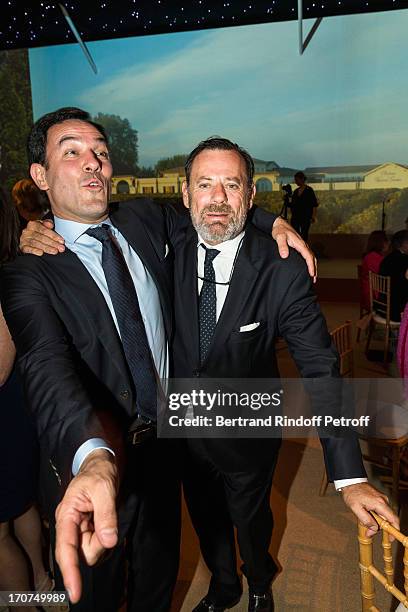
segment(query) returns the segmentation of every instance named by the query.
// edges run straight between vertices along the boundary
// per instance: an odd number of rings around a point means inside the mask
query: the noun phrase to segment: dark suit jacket
[[[135,394],[132,381],[125,359],[121,342],[107,305],[98,287],[78,257],[67,249],[63,254],[38,256],[26,255],[3,267],[0,278],[0,298],[6,319],[17,348],[19,366],[23,375],[27,400],[36,422],[41,451],[41,490],[44,494],[43,505],[51,517],[71,478],[72,461],[76,451],[83,442],[93,437],[102,437],[113,447],[120,458],[123,453],[123,439],[134,417],[135,411]],[[111,206],[110,218],[137,253],[151,274],[159,291],[167,337],[171,340],[173,325],[173,243],[184,236],[183,230],[190,225],[190,217],[184,207],[159,206],[148,200],[139,199]],[[275,217],[257,209],[258,222],[269,231]]]
[[[50,512],[60,500],[71,477],[72,460],[76,451],[83,442],[92,437],[104,437],[121,455],[123,439],[135,414],[135,397],[133,384],[125,359],[121,342],[107,305],[98,287],[85,267],[74,253],[67,250],[58,256],[45,255],[41,257],[24,255],[1,270],[0,298],[6,319],[17,348],[19,366],[22,371],[27,399],[36,421],[42,456],[41,480]],[[172,218],[168,220],[163,207],[139,200],[114,207],[110,218],[137,253],[151,274],[159,291],[167,337],[172,335],[172,286],[173,258],[171,249],[166,258],[167,230],[172,231]]]
[[[197,233],[190,227],[178,241],[175,250],[175,317],[174,368],[175,376],[182,378],[205,377],[228,378],[279,378],[274,342],[278,336],[284,337],[302,376],[306,378],[338,377],[338,358],[316,299],[304,261],[295,251],[291,250],[289,259],[280,259],[275,241],[249,224],[237,259],[230,286],[206,360],[200,367],[199,357],[197,275]],[[236,471],[251,465],[255,466],[266,462],[278,446],[274,440],[235,439],[224,440],[206,439],[205,443],[222,469]],[[357,439],[353,438],[322,440],[329,479],[339,479],[366,476]],[[240,332],[240,327],[254,322],[261,322],[255,330]]]

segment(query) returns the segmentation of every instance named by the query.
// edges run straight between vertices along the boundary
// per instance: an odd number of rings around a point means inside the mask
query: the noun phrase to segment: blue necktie
[[[202,365],[206,357],[211,343],[217,322],[216,315],[216,293],[215,272],[213,266],[213,261],[220,251],[216,249],[209,249],[203,245],[201,245],[206,251],[204,266],[204,278],[199,300],[199,314],[200,336],[200,360]]]
[[[156,378],[151,354],[135,288],[130,272],[121,252],[107,224],[103,224],[98,227],[87,229],[86,234],[102,242],[102,266],[118,324],[126,360],[133,379],[136,393],[138,413],[145,418],[156,421],[157,417],[157,391]]]

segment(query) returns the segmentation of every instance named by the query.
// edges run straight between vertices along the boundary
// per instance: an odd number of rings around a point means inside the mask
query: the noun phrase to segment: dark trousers
[[[309,231],[311,223],[311,219],[301,219],[295,218],[295,220],[292,216],[291,220],[291,224],[294,229],[298,232],[305,242],[307,242],[308,238]]]
[[[234,534],[234,526],[236,530],[240,554],[243,561],[242,570],[246,577],[251,591],[260,594],[267,591],[278,568],[268,552],[272,533],[273,519],[270,507],[270,494],[277,453],[266,466],[246,471],[226,472],[218,468],[212,459],[210,450],[198,438],[186,441],[186,459],[183,463],[183,481],[184,493],[193,524],[199,538],[202,555],[212,575],[208,596],[213,603],[220,606],[228,604],[241,595],[242,589],[237,571]]]
[[[180,483],[177,448],[179,443],[175,440],[158,440],[154,438],[138,447],[129,448],[124,487],[121,496],[127,500],[119,514],[121,523],[126,525],[126,537],[109,555],[107,559],[93,569],[81,563],[81,573],[83,580],[83,595],[80,602],[70,609],[75,612],[114,612],[119,609],[121,604],[127,599],[127,612],[169,612],[173,591],[176,582],[179,562],[180,532]],[[59,573],[57,577],[59,587],[63,589]],[[126,595],[126,573],[127,575],[127,598]]]

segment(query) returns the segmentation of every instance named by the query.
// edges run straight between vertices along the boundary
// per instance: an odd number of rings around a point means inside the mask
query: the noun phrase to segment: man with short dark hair
[[[160,381],[169,376],[168,341],[172,336],[172,240],[188,222],[170,209],[142,199],[108,208],[112,171],[106,134],[83,110],[65,107],[43,117],[34,124],[29,140],[30,173],[37,186],[48,195],[56,229],[61,236],[53,243],[51,229],[46,230],[49,254],[42,257],[24,256],[2,270],[1,302],[16,345],[29,405],[35,416],[41,447],[41,485],[52,528],[56,508],[56,558],[72,602],[76,610],[103,612],[117,609],[124,590],[124,535],[128,560],[128,612],[166,612],[169,608],[178,565],[180,492],[175,450],[171,441],[156,439],[154,423],[157,405],[163,395]],[[274,232],[282,247],[285,234],[313,261],[303,242],[278,219]],[[32,254],[43,254],[35,234],[28,241]],[[107,560],[93,568],[106,550],[116,547]]]
[[[173,453],[166,442],[156,440],[153,423],[161,380],[168,377],[167,338],[171,338],[172,316],[172,264],[166,256],[166,226],[162,209],[151,205],[130,204],[108,211],[112,170],[105,131],[82,110],[68,107],[42,117],[33,127],[29,140],[30,173],[37,186],[48,194],[56,228],[69,247],[57,256],[23,256],[2,270],[1,299],[16,345],[29,405],[35,416],[41,450],[41,492],[54,531],[53,517],[56,509],[56,557],[72,602],[77,604],[81,593],[81,571],[84,584],[82,600],[73,609],[98,612],[118,609],[125,593],[124,538],[126,534],[129,565],[128,611],[168,611],[178,567],[179,529],[179,488]],[[106,549],[117,547],[106,562],[91,569]],[[115,507],[117,496],[120,511],[118,526]],[[79,549],[87,563],[79,562]]]
[[[392,320],[397,322],[401,321],[401,315],[408,301],[408,230],[400,230],[394,234],[391,240],[391,252],[383,260],[380,265],[380,273],[381,275],[390,277],[391,297],[391,311],[390,315]]]

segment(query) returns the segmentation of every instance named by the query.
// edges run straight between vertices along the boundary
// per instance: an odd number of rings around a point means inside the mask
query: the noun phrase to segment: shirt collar
[[[241,243],[243,237],[245,233],[244,229],[241,233],[234,238],[220,243],[216,245],[210,245],[204,241],[202,237],[198,233],[198,242],[197,247],[203,245],[209,249],[217,249],[222,254],[235,256],[236,253]]]
[[[95,224],[90,224],[82,223],[70,220],[62,219],[54,215],[54,221],[55,231],[62,236],[67,244],[74,243],[91,227],[96,227],[101,224],[101,223]],[[110,220],[108,216],[102,223],[109,225],[112,226],[112,222]]]

